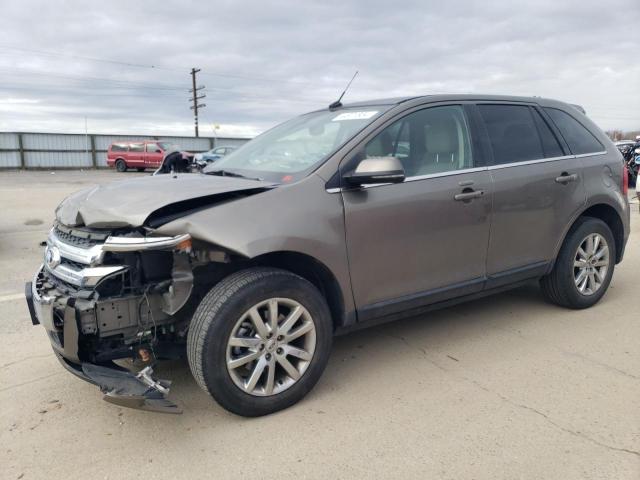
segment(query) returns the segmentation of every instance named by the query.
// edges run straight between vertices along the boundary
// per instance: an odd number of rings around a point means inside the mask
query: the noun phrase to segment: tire
[[[582,309],[590,307],[599,301],[606,292],[611,280],[614,271],[616,255],[616,249],[614,237],[608,225],[599,219],[588,217],[581,217],[574,224],[567,235],[558,255],[552,272],[540,280],[543,293],[548,300],[557,305],[573,309]],[[596,234],[605,241],[608,248],[608,264],[599,286],[592,290],[588,288],[583,294],[576,284],[581,268],[574,266],[578,259],[578,247],[582,247],[588,236],[594,235]],[[592,279],[586,279],[587,285]],[[583,265],[590,265],[587,260]],[[600,248],[604,245],[600,241]],[[598,265],[597,260],[593,265]]]
[[[225,409],[238,415],[252,417],[269,414],[286,408],[301,400],[313,387],[321,376],[329,358],[333,337],[332,319],[326,301],[316,287],[303,278],[284,270],[259,267],[237,272],[222,280],[209,291],[196,310],[190,325],[187,341],[187,356],[192,373],[199,385]],[[297,324],[307,328],[310,320],[316,330],[308,333],[293,341],[315,342],[308,362],[284,355],[301,373],[296,382],[280,364],[283,348],[290,348],[289,344],[274,344],[275,337],[255,346],[255,350],[246,350],[241,354],[262,355],[258,359],[234,370],[231,365],[236,351],[245,347],[233,347],[228,345],[230,337],[238,338],[243,325],[254,326],[254,320],[247,321],[248,312],[270,300],[275,302],[278,320],[277,340],[301,332],[302,328],[291,328]],[[290,324],[289,335],[280,335],[280,329],[285,333],[285,320],[292,317],[293,308],[288,312],[279,302],[292,302],[302,307],[299,319]],[[274,367],[269,364],[264,368],[253,393],[246,391],[261,360],[266,362],[266,357],[270,357]],[[262,342],[264,337],[257,330],[244,339]],[[272,302],[259,315],[267,323]],[[237,371],[251,370],[243,384]],[[283,307],[286,317],[279,316]],[[274,376],[269,375],[271,367],[275,371]],[[304,342],[306,353],[311,350]]]
[[[144,167],[141,167],[137,168],[137,171],[140,172],[144,172],[145,170],[145,168]]]
[[[115,163],[115,167],[118,172],[126,172],[127,168],[126,162],[122,159],[118,159]]]

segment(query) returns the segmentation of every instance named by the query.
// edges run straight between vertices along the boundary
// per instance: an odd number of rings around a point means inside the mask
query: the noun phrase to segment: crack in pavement
[[[636,380],[640,380],[640,377],[623,370],[580,353],[570,351],[554,345],[551,345],[547,348],[553,349],[565,355],[575,357],[608,370]],[[491,328],[513,335],[526,342],[537,346],[538,347],[541,345],[537,342],[530,337],[524,335],[520,332],[512,329],[493,325]]]
[[[51,353],[46,353],[48,354],[36,355],[35,355],[21,359],[1,365],[0,368],[1,369],[27,361],[33,359],[44,358],[51,357]]]
[[[579,353],[564,350],[560,348],[560,351],[566,355],[576,357],[580,359],[593,364],[601,367],[610,371],[615,372],[635,380],[640,380],[640,377],[627,372],[609,364],[601,362],[590,357]]]
[[[7,391],[26,385],[50,378],[54,376],[61,375],[65,373],[66,372],[57,372],[52,374],[30,380],[17,384],[16,384],[0,389],[0,392],[4,392]]]
[[[465,381],[474,385],[478,388],[499,398],[504,402],[518,408],[526,410],[534,413],[559,430],[587,441],[598,446],[605,448],[611,451],[626,453],[640,457],[640,452],[638,451],[625,448],[612,446],[588,436],[581,432],[573,430],[569,428],[559,424],[543,412],[527,405],[521,404],[498,392],[495,392],[479,382],[466,376],[455,373],[444,367],[430,357],[424,348],[413,345],[403,337],[389,334],[383,334],[401,341],[407,346],[422,353],[424,357],[430,364],[454,377]]]

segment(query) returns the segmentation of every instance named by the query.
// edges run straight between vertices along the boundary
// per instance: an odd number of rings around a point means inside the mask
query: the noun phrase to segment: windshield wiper
[[[252,177],[246,176],[236,172],[232,172],[227,170],[220,169],[218,170],[204,172],[208,175],[229,176],[228,177],[242,178],[252,180],[261,181],[264,179],[257,177]]]

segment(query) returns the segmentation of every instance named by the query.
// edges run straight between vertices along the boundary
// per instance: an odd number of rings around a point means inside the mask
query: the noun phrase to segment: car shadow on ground
[[[379,375],[375,365],[395,363],[400,369],[407,360],[403,352],[409,348],[433,363],[458,362],[466,360],[459,355],[479,336],[496,334],[518,335],[518,330],[560,308],[546,303],[536,282],[516,289],[429,313],[371,327],[336,337],[329,363],[320,381],[307,398],[324,397],[349,388],[355,382],[373,389],[377,384],[370,379]],[[185,415],[206,413],[231,420],[240,418],[223,410],[197,385],[191,374],[186,360],[159,363],[156,373],[159,377],[173,380],[171,397],[183,406]],[[307,399],[287,410],[299,408],[304,409]],[[367,395],[375,395],[374,390]]]

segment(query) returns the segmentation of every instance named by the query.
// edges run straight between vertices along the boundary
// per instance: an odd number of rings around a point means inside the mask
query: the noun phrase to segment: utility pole
[[[196,79],[196,75],[201,69],[192,68],[191,72],[192,80],[192,88],[188,91],[192,92],[192,97],[188,100],[193,103],[189,108],[194,111],[195,136],[199,138],[198,117],[198,109],[201,108],[206,107],[206,104],[199,104],[198,101],[206,96],[204,93],[198,96],[198,91],[202,90],[206,87],[202,86],[197,87]]]

